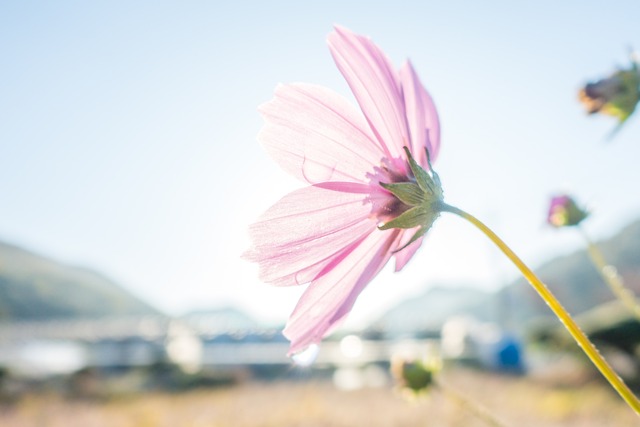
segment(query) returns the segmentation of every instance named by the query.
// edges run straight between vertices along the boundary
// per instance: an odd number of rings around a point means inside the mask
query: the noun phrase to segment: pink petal
[[[411,137],[411,145],[412,153],[420,165],[427,166],[425,147],[429,149],[429,154],[433,163],[436,159],[439,151],[440,141],[440,129],[437,111],[432,99],[421,83],[414,69],[408,60],[402,67],[400,71],[400,77],[403,91],[406,114]]]
[[[261,280],[278,285],[293,285],[307,283],[323,272],[343,250],[377,228],[377,220],[371,214],[372,207],[378,203],[371,200],[380,197],[388,197],[381,192],[370,195],[371,188],[365,184],[332,183],[329,188],[314,186],[301,189],[290,193],[265,212],[256,223],[250,226],[250,236],[254,247],[245,254],[246,258],[259,264]]]
[[[399,231],[395,230],[382,231],[374,230],[360,241],[355,243],[346,256],[322,277],[313,281],[301,298],[290,318],[284,331],[285,336],[291,341],[290,355],[303,350],[313,343],[317,343],[338,324],[351,309],[357,297],[368,283],[373,279],[390,258],[391,254],[391,248],[396,242]]]
[[[406,265],[416,252],[421,246],[424,236],[419,238],[408,246],[403,249],[399,251],[394,253],[395,263],[395,271],[397,272],[401,270]],[[401,248],[409,241],[416,231],[415,229],[410,229],[408,230],[402,230],[402,234],[396,247],[396,249]]]
[[[345,99],[331,90],[318,86],[307,84],[294,84],[290,85],[279,85],[276,89],[274,99],[261,106],[260,110],[267,122],[257,137],[269,154],[288,172],[300,179],[313,184],[330,181],[367,182],[367,177],[380,162],[384,154],[375,141],[369,128],[359,111]]]
[[[336,64],[348,83],[381,147],[390,159],[404,158],[402,147],[409,143],[409,137],[405,119],[404,105],[398,75],[385,55],[370,39],[356,34],[344,28],[336,26],[335,31],[328,36],[328,43]]]

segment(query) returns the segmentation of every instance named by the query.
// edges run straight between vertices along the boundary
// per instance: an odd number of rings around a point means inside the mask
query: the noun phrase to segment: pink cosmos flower
[[[402,269],[420,246],[424,235],[438,215],[438,209],[431,209],[432,204],[442,201],[442,191],[436,174],[430,168],[429,159],[434,162],[439,152],[440,134],[438,116],[433,102],[408,60],[398,71],[372,40],[337,26],[327,39],[336,64],[350,87],[360,107],[360,111],[340,95],[323,87],[302,83],[277,86],[274,99],[259,107],[266,123],[258,137],[262,145],[283,169],[310,185],[286,195],[250,226],[251,248],[244,257],[259,264],[261,280],[279,286],[309,284],[289,319],[283,334],[291,341],[290,354],[296,353],[321,340],[349,313],[358,295],[393,256],[396,272]]]

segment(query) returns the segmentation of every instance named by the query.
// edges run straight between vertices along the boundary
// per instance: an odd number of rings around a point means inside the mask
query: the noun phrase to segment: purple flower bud
[[[573,226],[577,225],[588,216],[589,213],[585,210],[579,207],[571,197],[567,195],[560,195],[552,198],[550,204],[547,220],[549,224],[555,227],[560,227]]]

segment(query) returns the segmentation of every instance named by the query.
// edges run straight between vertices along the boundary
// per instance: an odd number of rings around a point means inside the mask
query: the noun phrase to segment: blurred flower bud
[[[561,196],[556,196],[551,199],[547,220],[549,224],[555,227],[560,227],[573,226],[577,225],[588,216],[589,213],[584,209],[580,208],[570,196],[566,195],[559,195]]]
[[[428,392],[434,383],[434,377],[442,368],[442,361],[439,352],[432,343],[428,343],[426,355],[423,359],[415,359],[401,355],[395,355],[391,361],[391,372],[398,388],[404,392],[408,392],[414,396]]]
[[[425,363],[421,361],[411,361],[399,358],[395,358],[392,360],[391,371],[393,376],[400,388],[409,390],[415,393],[426,391],[433,382],[433,373]]]
[[[585,107],[589,114],[599,113],[611,116],[617,118],[620,126],[631,116],[640,100],[640,71],[638,68],[638,63],[632,56],[631,66],[627,69],[620,69],[608,77],[586,84],[579,92],[579,100]]]

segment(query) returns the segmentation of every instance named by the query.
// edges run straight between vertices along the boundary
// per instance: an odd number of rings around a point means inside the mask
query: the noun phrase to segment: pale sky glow
[[[353,99],[329,53],[325,40],[335,22],[372,38],[397,65],[409,57],[440,110],[443,148],[434,167],[441,176],[446,200],[485,220],[531,267],[581,246],[577,233],[551,230],[544,223],[549,196],[566,189],[595,211],[585,225],[595,238],[607,237],[640,216],[640,167],[640,115],[632,118],[612,142],[604,139],[616,124],[612,118],[586,116],[576,97],[579,86],[628,64],[628,47],[640,48],[639,2],[631,1],[445,2],[319,2],[311,5],[293,1],[257,2],[13,2],[0,4],[0,238],[65,262],[99,270],[156,306],[175,315],[191,309],[235,304],[257,317],[284,323],[302,289],[276,289],[257,281],[257,268],[239,259],[248,244],[246,227],[288,191],[303,185],[281,171],[255,141],[262,122],[256,107],[271,98],[276,84],[299,81],[325,85]],[[516,271],[479,232],[455,217],[440,217],[412,262],[399,275],[386,268],[361,296],[351,316],[354,324],[374,317],[391,305],[436,284],[467,284],[493,290],[515,278]]]

